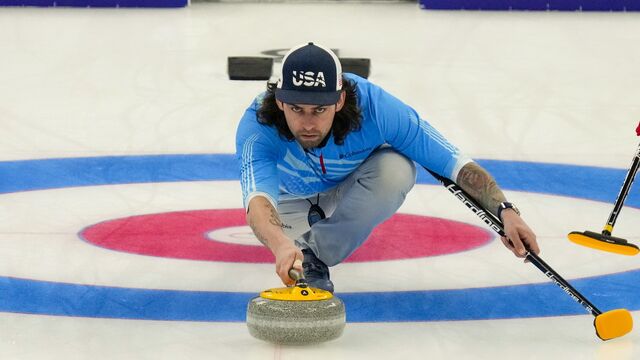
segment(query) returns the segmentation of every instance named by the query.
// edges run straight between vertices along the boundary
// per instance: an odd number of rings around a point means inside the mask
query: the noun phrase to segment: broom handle
[[[539,256],[532,252],[528,252],[526,258],[528,260],[549,278],[553,282],[563,290],[568,295],[581,305],[595,317],[603,313],[579,292],[552,268],[542,260]]]
[[[612,232],[615,223],[633,182],[638,169],[640,166],[640,145],[639,145],[628,172],[627,173],[625,179],[618,195],[615,202],[614,207],[602,232],[603,236],[604,235],[610,236]]]
[[[425,168],[433,176],[439,181],[457,198],[461,201],[490,227],[501,236],[506,237],[503,224],[496,216],[489,212],[452,180],[443,177]],[[549,278],[554,283],[560,287],[563,291],[580,304],[595,317],[603,313],[571,285],[550,266],[543,261],[539,256],[527,249],[526,259],[528,260]]]

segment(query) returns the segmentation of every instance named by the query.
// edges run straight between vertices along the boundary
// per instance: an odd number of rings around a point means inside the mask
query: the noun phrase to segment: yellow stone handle
[[[296,269],[298,268],[302,268],[302,260],[298,259],[296,259],[292,267],[289,271],[289,277],[296,281],[300,279],[304,279],[304,274],[300,271]]]

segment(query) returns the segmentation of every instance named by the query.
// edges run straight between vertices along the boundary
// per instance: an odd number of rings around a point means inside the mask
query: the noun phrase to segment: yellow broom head
[[[633,327],[633,320],[629,311],[625,309],[619,309],[606,312],[595,317],[594,324],[597,335],[603,340],[608,340],[620,337],[630,332]]]
[[[589,231],[579,232],[575,231],[568,234],[569,240],[575,243],[586,247],[618,254],[631,256],[636,255],[640,252],[639,248],[635,245],[630,243],[623,239],[594,232]]]

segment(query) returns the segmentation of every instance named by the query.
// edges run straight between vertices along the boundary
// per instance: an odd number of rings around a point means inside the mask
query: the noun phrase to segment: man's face
[[[317,147],[328,135],[331,130],[335,114],[343,108],[345,95],[343,91],[337,104],[329,105],[316,105],[294,104],[288,104],[277,101],[278,107],[284,112],[287,124],[295,138],[303,148],[307,149]]]

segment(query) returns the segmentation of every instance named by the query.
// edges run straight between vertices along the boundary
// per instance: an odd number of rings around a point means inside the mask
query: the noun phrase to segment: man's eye
[[[300,112],[302,109],[300,107],[296,107],[295,106],[291,107],[291,110],[294,112]]]
[[[316,108],[315,111],[317,113],[321,113],[325,112],[326,108]]]

